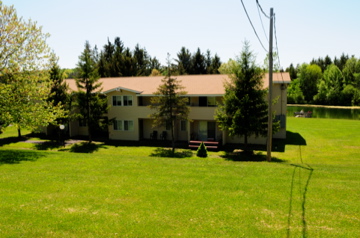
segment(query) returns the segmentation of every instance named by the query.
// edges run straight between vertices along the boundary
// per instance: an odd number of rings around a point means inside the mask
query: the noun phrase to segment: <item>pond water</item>
[[[289,106],[288,104],[287,109],[287,115],[288,117],[292,117],[294,116],[294,112],[298,112],[302,110],[305,112],[312,112],[312,117],[315,118],[320,118],[339,119],[343,119],[360,120],[360,110],[359,108],[355,109],[347,108],[332,108],[320,107],[296,106]]]

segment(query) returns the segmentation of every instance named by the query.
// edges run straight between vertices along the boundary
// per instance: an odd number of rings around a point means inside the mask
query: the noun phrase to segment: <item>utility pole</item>
[[[271,8],[270,11],[270,24],[269,45],[269,83],[268,104],[268,125],[267,144],[267,162],[271,162],[272,139],[272,94],[273,74],[273,8]]]

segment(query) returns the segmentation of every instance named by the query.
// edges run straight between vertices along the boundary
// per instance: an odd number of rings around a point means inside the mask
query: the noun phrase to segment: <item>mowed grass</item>
[[[208,158],[197,158],[194,151],[178,150],[177,158],[162,157],[161,149],[152,147],[131,147],[96,144],[91,153],[76,153],[70,151],[81,151],[82,144],[60,147],[48,147],[49,150],[39,150],[39,144],[6,139],[17,134],[11,128],[0,136],[0,217],[0,237],[271,237],[360,237],[360,121],[298,118],[288,118],[287,127],[290,134],[298,136],[296,140],[288,141],[284,153],[272,152],[274,162],[238,162],[226,159],[225,152],[210,152]]]

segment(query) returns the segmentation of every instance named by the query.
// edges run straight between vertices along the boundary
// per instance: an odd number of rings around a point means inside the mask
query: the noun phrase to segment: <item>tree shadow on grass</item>
[[[254,151],[245,151],[239,150],[241,151],[225,152],[225,154],[221,156],[223,158],[230,161],[245,162],[260,162],[267,161],[267,156],[262,153],[263,152],[258,152],[254,153]],[[275,157],[272,157],[271,160],[273,162],[285,162],[285,160],[282,160]]]
[[[19,142],[26,141],[26,138],[24,137],[9,137],[5,138],[1,138],[0,141],[0,146],[2,146],[10,144]]]
[[[44,155],[38,152],[33,151],[29,151],[23,150],[25,151],[17,150],[0,150],[0,165],[7,164],[18,164],[22,161],[35,161],[41,157],[45,156]]]
[[[153,153],[150,154],[151,157],[160,157],[177,158],[183,158],[192,157],[193,153],[192,151],[188,150],[175,150],[175,151],[174,155],[171,148],[156,148]]]
[[[44,141],[46,142],[42,142],[34,143],[35,148],[38,150],[48,150],[63,148],[61,147],[65,146],[57,141]]]
[[[92,153],[99,150],[100,148],[104,148],[106,147],[102,144],[97,144],[85,142],[81,142],[83,143],[79,143],[73,144],[71,148],[70,147],[70,152],[79,153]]]

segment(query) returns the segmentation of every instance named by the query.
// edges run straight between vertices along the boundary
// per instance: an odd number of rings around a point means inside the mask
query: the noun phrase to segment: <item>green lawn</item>
[[[178,150],[177,158],[159,157],[164,151],[151,147],[131,147],[97,144],[90,148],[93,153],[74,153],[84,148],[81,144],[65,147],[47,146],[21,141],[11,137],[17,134],[10,127],[0,138],[0,237],[208,237],[360,237],[360,121],[298,118],[288,118],[288,139],[284,153],[273,151],[274,162],[238,162],[227,159],[224,152],[210,152],[208,158],[197,158],[194,151]]]

